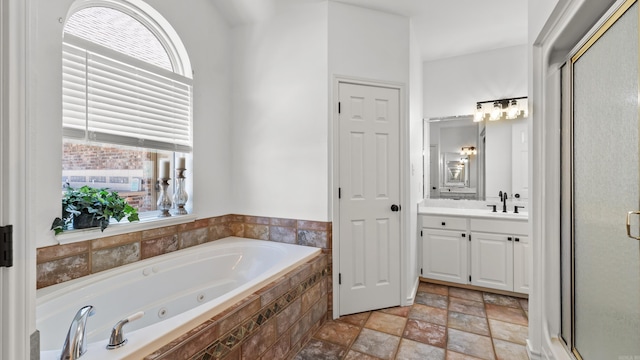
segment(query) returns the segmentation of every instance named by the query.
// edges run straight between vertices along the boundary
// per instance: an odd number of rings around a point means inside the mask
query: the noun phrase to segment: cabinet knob
[[[508,241],[512,241],[512,237],[508,237],[507,239]]]
[[[517,242],[521,241],[520,240],[520,239],[516,237],[515,240]]]
[[[442,226],[446,226],[446,223],[444,222],[441,223]]]

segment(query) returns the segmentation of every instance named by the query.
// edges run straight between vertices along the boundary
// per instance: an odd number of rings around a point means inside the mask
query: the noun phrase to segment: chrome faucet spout
[[[94,314],[93,306],[89,305],[79,309],[71,323],[64,344],[62,352],[60,356],[60,360],[74,360],[80,358],[86,351],[86,345],[85,330],[88,317]]]

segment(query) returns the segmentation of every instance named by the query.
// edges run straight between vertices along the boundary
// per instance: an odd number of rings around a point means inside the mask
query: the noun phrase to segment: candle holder
[[[185,188],[185,178],[184,173],[186,169],[182,168],[176,168],[176,184],[175,191],[173,197],[174,202],[176,205],[176,215],[184,215],[189,214],[184,207],[188,200],[188,195]]]
[[[172,205],[171,199],[167,192],[167,189],[169,185],[168,180],[169,182],[170,178],[160,178],[160,192],[157,203],[158,209],[162,211],[157,217],[168,217],[172,215],[169,212]]]

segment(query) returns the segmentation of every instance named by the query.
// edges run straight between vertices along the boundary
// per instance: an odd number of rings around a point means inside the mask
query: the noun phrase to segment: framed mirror
[[[473,122],[473,115],[428,119],[424,121],[424,194],[425,198],[439,199],[496,200],[500,191],[513,195],[517,195],[522,199],[528,199],[528,127],[526,118],[521,116],[516,119],[495,121]],[[475,155],[461,154],[461,149],[475,147]],[[466,157],[465,165],[460,165],[460,159]]]

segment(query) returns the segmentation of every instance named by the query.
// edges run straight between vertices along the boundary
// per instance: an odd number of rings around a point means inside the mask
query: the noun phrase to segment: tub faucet
[[[86,343],[85,332],[87,319],[94,314],[93,306],[89,305],[79,309],[71,323],[64,344],[62,352],[60,356],[60,360],[74,360],[80,358],[86,351]]]

